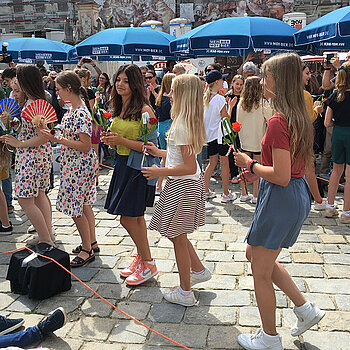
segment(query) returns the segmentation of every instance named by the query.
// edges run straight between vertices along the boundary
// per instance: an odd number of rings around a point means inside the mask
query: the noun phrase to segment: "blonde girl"
[[[10,135],[6,135],[0,138],[2,142],[10,145],[16,147],[15,174],[15,194],[18,198],[19,203],[28,218],[33,225],[38,235],[39,236],[26,244],[33,245],[40,243],[54,244],[54,237],[52,233],[52,219],[51,204],[49,199],[45,192],[49,188],[52,163],[52,149],[50,143],[38,131],[36,125],[22,117],[22,125],[17,139]],[[22,65],[17,68],[17,81],[21,91],[25,94],[26,98],[24,108],[35,100],[46,98],[41,75],[38,68],[33,65]]]
[[[221,202],[225,203],[236,199],[236,196],[229,191],[229,162],[227,154],[229,147],[222,144],[221,119],[226,117],[230,119],[231,111],[237,100],[235,99],[230,99],[228,105],[228,110],[225,98],[219,93],[223,86],[224,78],[228,75],[226,74],[222,75],[218,70],[211,70],[206,77],[206,81],[208,85],[207,89],[204,95],[204,122],[206,133],[207,148],[209,159],[209,163],[204,173],[206,199],[215,198],[216,196],[215,192],[210,191],[209,186],[210,179],[216,167],[218,160],[218,154],[220,157],[220,161],[223,189],[223,193],[221,197]]]
[[[169,176],[162,192],[148,229],[159,231],[161,235],[168,237],[173,242],[180,280],[180,285],[165,291],[164,297],[167,301],[185,306],[193,306],[196,301],[191,287],[195,284],[209,280],[211,275],[208,269],[203,266],[187,236],[205,223],[205,204],[204,183],[199,166],[195,155],[200,153],[205,140],[205,132],[203,120],[203,106],[202,101],[203,88],[200,79],[193,75],[180,75],[173,80],[172,89],[173,105],[171,114],[173,121],[168,137],[168,150],[160,150],[150,143],[146,147],[148,153],[160,157],[166,157],[165,167],[161,168],[155,166],[143,168],[142,172],[147,179],[151,179],[162,176]]]
[[[239,134],[241,148],[244,153],[248,154],[251,158],[255,159],[259,162],[261,162],[261,142],[266,130],[267,121],[272,116],[272,112],[270,106],[263,98],[262,91],[262,87],[260,83],[260,78],[254,76],[246,78],[237,110],[237,121],[242,124]],[[251,200],[252,204],[257,204],[258,186],[258,180],[253,182],[253,196],[247,194],[245,185],[241,185],[241,189],[242,193],[240,197],[240,202],[245,202]]]
[[[249,183],[261,176],[257,206],[249,232],[246,238],[248,245],[246,251],[246,255],[251,264],[254,281],[255,294],[262,323],[262,328],[255,335],[247,334],[240,334],[237,341],[244,349],[264,349],[283,350],[282,341],[276,329],[276,299],[273,284],[279,287],[291,300],[295,306],[293,310],[298,319],[291,331],[291,336],[299,336],[321,320],[325,313],[305,299],[283,266],[276,261],[282,248],[287,248],[293,245],[297,239],[301,228],[309,213],[311,205],[311,198],[309,189],[305,178],[305,165],[312,160],[312,124],[305,107],[303,90],[301,60],[296,54],[282,54],[271,58],[263,64],[263,81],[264,97],[270,98],[275,113],[268,122],[267,130],[261,144],[261,165],[244,153],[235,153],[236,164],[242,168],[246,168],[245,177]]]
[[[327,102],[327,108],[325,118],[325,126],[329,127],[333,126],[332,147],[333,170],[331,174],[330,181],[328,188],[328,201],[326,209],[326,217],[337,217],[339,212],[335,209],[334,202],[337,191],[340,178],[345,170],[345,175],[346,179],[344,193],[344,199],[343,210],[340,218],[340,222],[346,224],[350,224],[350,120],[348,113],[350,106],[350,62],[345,62],[340,68],[338,72],[335,84],[335,91],[329,98]]]
[[[172,82],[176,75],[172,73],[168,73],[163,76],[160,90],[155,103],[155,111],[159,122],[158,125],[158,137],[160,148],[161,149],[165,150],[167,146],[166,135],[172,124],[172,120],[170,115],[171,107],[171,101],[168,95],[170,93],[171,87]],[[159,195],[162,189],[163,177],[160,177],[157,182],[156,195]],[[162,167],[165,163],[165,159],[162,159]]]

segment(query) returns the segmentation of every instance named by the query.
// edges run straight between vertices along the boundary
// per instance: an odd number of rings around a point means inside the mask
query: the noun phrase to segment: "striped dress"
[[[195,174],[191,175],[169,177],[162,191],[149,226],[149,230],[157,230],[160,234],[169,238],[173,238],[182,234],[189,234],[205,224],[205,193],[204,180],[199,166],[197,162],[197,170]],[[168,144],[166,166],[171,167],[178,165],[183,164],[183,160],[180,145],[187,145],[186,140],[186,134],[184,128],[179,125],[179,127],[174,127],[168,137]]]

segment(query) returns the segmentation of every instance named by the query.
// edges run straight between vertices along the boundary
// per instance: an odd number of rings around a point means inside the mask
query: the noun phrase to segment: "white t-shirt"
[[[172,167],[180,165],[184,163],[182,155],[180,146],[184,145],[188,145],[187,134],[183,124],[177,123],[172,129],[168,136],[167,143],[167,151],[166,162],[165,167]],[[178,179],[191,179],[198,180],[200,177],[201,171],[198,163],[196,159],[197,169],[195,174],[179,176],[169,176],[169,178]]]
[[[216,93],[210,100],[208,108],[204,108],[204,122],[206,133],[207,141],[208,143],[214,140],[220,139],[220,144],[222,136],[221,127],[221,109],[225,106],[226,102],[224,97]]]
[[[228,84],[225,80],[223,83],[223,89],[228,89]]]

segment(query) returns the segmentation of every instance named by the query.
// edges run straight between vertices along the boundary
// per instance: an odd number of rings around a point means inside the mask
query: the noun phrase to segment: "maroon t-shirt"
[[[272,153],[272,148],[284,149],[285,150],[290,151],[290,138],[287,121],[282,117],[276,113],[269,119],[267,128],[266,133],[262,140],[261,145],[261,154],[262,164],[266,166],[273,166]],[[305,165],[304,161],[300,161],[291,164],[291,177],[303,177],[305,173]]]

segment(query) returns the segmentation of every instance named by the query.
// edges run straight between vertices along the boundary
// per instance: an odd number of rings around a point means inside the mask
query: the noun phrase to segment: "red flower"
[[[154,125],[158,123],[158,119],[155,117],[150,117],[150,121],[149,121],[151,125]]]
[[[112,113],[108,112],[104,112],[103,115],[105,119],[109,119],[112,118]]]
[[[53,129],[50,130],[51,135],[55,135],[55,132],[57,132]]]
[[[240,122],[234,122],[236,123],[232,123],[232,127],[234,132],[239,132],[241,128],[242,124],[238,123]]]
[[[13,127],[14,127],[18,124],[16,122],[12,120],[11,122],[10,120],[10,126]]]

